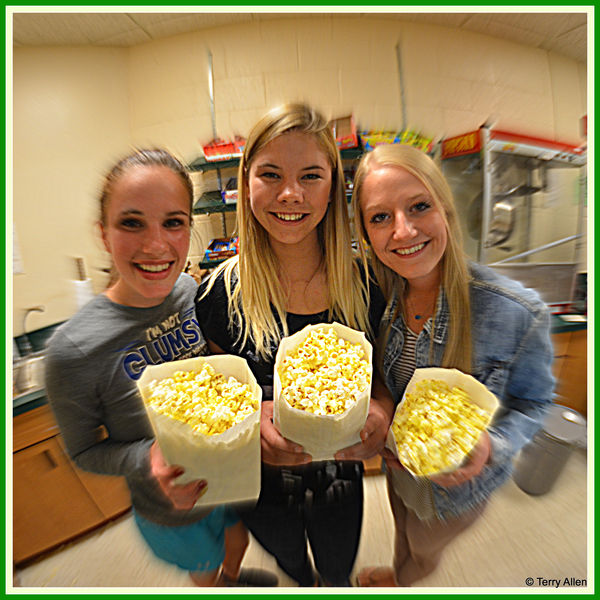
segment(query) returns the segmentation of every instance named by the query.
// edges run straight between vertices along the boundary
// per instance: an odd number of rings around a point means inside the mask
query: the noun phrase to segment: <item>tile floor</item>
[[[592,548],[588,549],[588,525],[593,532],[593,518],[588,513],[588,465],[585,450],[576,450],[570,457],[565,468],[551,491],[541,496],[531,496],[525,493],[511,480],[496,493],[484,517],[449,546],[437,571],[414,585],[423,588],[521,588],[525,592],[527,577],[533,578],[535,586],[543,587],[542,580],[559,579],[563,585],[565,577],[586,580],[588,592],[593,590],[593,570],[588,570],[588,564],[593,564]],[[13,585],[16,592],[36,592],[36,588],[90,588],[97,593],[102,588],[160,588],[161,592],[193,592],[188,574],[153,557],[140,538],[129,514],[82,539],[68,545],[13,573]],[[368,565],[391,565],[393,525],[385,491],[385,478],[381,475],[365,477],[366,503],[362,538],[354,571]],[[281,587],[293,588],[296,584],[277,568],[274,560],[253,539],[244,561],[244,566],[263,567],[278,573]],[[390,589],[379,588],[379,592],[390,593]],[[360,589],[352,588],[352,593],[361,593]]]

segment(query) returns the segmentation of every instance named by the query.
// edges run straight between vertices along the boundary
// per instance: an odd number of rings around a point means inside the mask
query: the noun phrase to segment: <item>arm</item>
[[[141,418],[139,410],[131,414],[124,412],[121,423],[129,432],[129,441],[115,441],[105,430],[105,423],[103,402],[97,390],[97,378],[92,375],[100,368],[95,364],[89,365],[86,357],[81,355],[65,336],[57,336],[49,348],[46,364],[46,388],[52,409],[71,459],[82,469],[101,474],[147,476],[150,470],[149,451],[153,435],[149,423]],[[137,391],[133,385],[124,390],[117,390],[112,398],[127,407],[135,406],[144,411],[136,397]]]
[[[488,430],[491,441],[491,463],[504,462],[513,458],[523,446],[529,442],[540,427],[551,403],[555,380],[551,370],[553,354],[550,332],[550,313],[545,307],[536,315],[520,343],[519,349],[508,368],[506,387],[499,414]]]
[[[290,466],[305,464],[312,461],[312,457],[308,454],[304,453],[303,448],[297,444],[283,437],[275,427],[273,421],[273,401],[263,401],[261,407],[261,457],[263,462],[273,465]]]
[[[459,485],[480,474],[486,464],[497,464],[510,461],[523,446],[528,443],[541,425],[550,402],[554,381],[551,372],[551,366],[553,353],[550,336],[549,312],[544,308],[535,316],[520,343],[519,349],[508,367],[506,390],[499,416],[482,436],[470,454],[466,463],[451,473],[439,475],[431,478],[433,482],[446,487]]]
[[[66,338],[53,344],[49,350],[46,368],[46,384],[50,402],[70,456],[79,468],[101,474],[134,477],[141,479],[155,478],[163,492],[177,509],[191,509],[200,495],[206,490],[206,481],[196,481],[177,486],[174,480],[183,473],[182,467],[166,465],[157,443],[152,440],[152,431],[145,415],[139,412],[126,410],[119,421],[131,419],[126,425],[132,441],[117,442],[103,432],[104,425],[102,401],[95,392],[95,385],[87,365],[79,359]],[[137,388],[129,386],[119,398],[127,408],[140,405],[136,400]]]
[[[159,446],[155,440],[150,449],[150,455],[151,473],[156,479],[162,491],[170,500],[175,508],[183,510],[189,510],[193,508],[199,497],[205,493],[207,488],[207,484],[206,480],[195,480],[183,485],[179,485],[175,483],[175,479],[184,473],[184,469],[176,465],[168,465],[165,461]]]

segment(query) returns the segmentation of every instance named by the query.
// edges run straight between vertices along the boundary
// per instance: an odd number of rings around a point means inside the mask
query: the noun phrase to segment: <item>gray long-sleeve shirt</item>
[[[197,521],[208,513],[210,509],[200,508],[184,511],[175,509],[150,473],[149,449],[155,437],[136,384],[146,365],[187,358],[206,353],[206,345],[194,314],[194,297],[198,286],[190,276],[181,275],[169,296],[158,307],[138,308],[116,304],[101,293],[57,330],[49,342],[46,366],[46,384],[49,400],[70,456],[80,468],[100,474],[124,476],[130,489],[134,509],[145,518],[164,525],[180,525]],[[108,435],[102,440],[104,429]]]

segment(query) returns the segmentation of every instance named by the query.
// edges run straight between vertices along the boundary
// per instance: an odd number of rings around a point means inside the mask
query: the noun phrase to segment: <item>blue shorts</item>
[[[234,525],[239,522],[239,518],[233,510],[225,506],[217,506],[206,517],[192,524],[180,526],[166,526],[157,524],[142,517],[133,510],[136,523],[143,537],[156,556],[185,570],[193,572],[204,572],[218,569],[225,557],[225,529]]]

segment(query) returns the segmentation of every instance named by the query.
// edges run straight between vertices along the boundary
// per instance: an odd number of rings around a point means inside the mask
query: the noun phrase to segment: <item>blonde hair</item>
[[[333,134],[326,119],[317,111],[302,102],[279,106],[267,113],[254,127],[248,137],[238,173],[237,229],[239,237],[239,255],[230,259],[212,274],[207,287],[207,292],[223,272],[228,300],[228,314],[232,328],[237,325],[242,346],[249,340],[255,345],[257,354],[264,360],[272,354],[272,346],[278,344],[282,336],[277,321],[278,316],[284,336],[288,335],[285,294],[279,283],[279,262],[271,247],[268,234],[252,213],[248,192],[248,178],[250,166],[256,154],[275,138],[292,131],[312,135],[329,160],[332,170],[331,200],[324,218],[317,227],[318,238],[323,256],[328,288],[329,316],[351,327],[369,332],[368,310],[369,294],[352,251],[350,225],[344,184],[343,167]]]
[[[389,166],[403,168],[418,179],[428,190],[435,204],[443,216],[447,232],[447,246],[441,259],[442,287],[449,306],[450,316],[448,339],[445,349],[441,366],[457,368],[468,373],[472,368],[471,322],[470,318],[469,275],[466,259],[462,247],[462,236],[452,192],[440,169],[428,155],[414,147],[400,144],[378,146],[371,152],[362,157],[356,172],[352,202],[356,230],[359,237],[360,249],[364,264],[369,258],[378,281],[387,301],[396,295],[399,311],[403,308],[403,300],[406,289],[406,280],[381,262],[369,246],[368,236],[363,222],[360,200],[365,180],[372,169],[381,166]],[[383,338],[387,339],[389,328]]]

